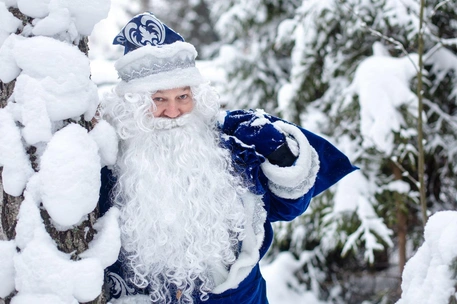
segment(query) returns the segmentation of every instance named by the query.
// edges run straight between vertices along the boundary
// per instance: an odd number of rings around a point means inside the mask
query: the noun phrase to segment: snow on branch
[[[347,94],[358,94],[361,114],[360,130],[364,138],[363,146],[367,148],[373,147],[389,155],[394,148],[394,140],[393,136],[394,132],[399,132],[404,124],[403,118],[399,116],[397,109],[403,105],[407,105],[411,108],[415,108],[417,97],[410,89],[409,83],[416,74],[417,65],[412,65],[410,62],[411,58],[396,58],[385,56],[375,56],[369,57],[361,62],[356,71],[354,79],[350,87],[346,91]],[[417,62],[417,54],[410,54],[414,62]],[[377,43],[373,47],[381,47]],[[384,123],[389,120],[388,124]]]
[[[343,256],[350,250],[358,251],[362,244],[365,252],[365,259],[370,263],[374,263],[374,251],[382,250],[387,246],[392,247],[393,243],[391,239],[393,232],[387,227],[382,218],[378,217],[374,210],[371,202],[367,198],[375,195],[371,192],[376,190],[368,184],[368,180],[363,176],[361,172],[356,171],[339,182],[334,199],[335,205],[332,211],[324,217],[325,230],[322,240],[326,248],[334,248],[337,242],[333,237],[337,234],[338,226],[338,222],[342,222],[345,214],[350,213],[355,213],[360,223],[355,232],[347,236],[339,233],[340,240],[344,245],[342,251]],[[340,191],[338,189],[345,189]]]
[[[3,166],[2,177],[4,191],[9,194],[15,196],[19,196],[23,191],[28,180],[34,172],[22,144],[20,131],[17,127],[11,114],[6,109],[0,109],[0,166]]]

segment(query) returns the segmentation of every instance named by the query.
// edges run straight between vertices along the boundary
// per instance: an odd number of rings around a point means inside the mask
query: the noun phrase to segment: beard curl
[[[128,93],[123,96],[119,96],[114,89],[106,93],[103,98],[99,112],[101,118],[105,119],[115,127],[120,138],[124,140],[135,136],[140,132],[149,132],[164,129],[169,129],[182,126],[186,123],[188,119],[186,115],[173,119],[154,117],[152,111],[156,110],[156,106],[151,97],[156,92]],[[191,87],[192,96],[194,103],[194,108],[193,112],[208,124],[214,123],[215,119],[220,107],[219,96],[213,87],[208,82],[200,85]]]
[[[152,303],[171,303],[178,289],[181,295],[178,303],[193,303],[193,298],[197,293],[201,300],[208,300],[208,293],[214,288],[217,281],[214,276],[222,268],[227,272],[236,259],[237,246],[245,237],[244,229],[246,217],[241,197],[247,190],[242,181],[233,171],[230,153],[219,146],[219,133],[213,124],[208,124],[193,112],[187,117],[188,122],[182,126],[165,131],[141,132],[122,142],[120,159],[117,164],[116,172],[118,179],[114,192],[114,202],[121,208],[121,236],[124,256],[131,271],[131,280],[139,288],[148,288]],[[207,122],[213,120],[208,116]]]

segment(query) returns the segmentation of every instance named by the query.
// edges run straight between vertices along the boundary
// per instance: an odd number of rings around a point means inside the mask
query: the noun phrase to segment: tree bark
[[[420,199],[423,222],[424,228],[428,220],[427,209],[426,197],[425,178],[425,168],[425,159],[424,161],[425,156],[423,140],[423,121],[422,117],[423,113],[423,79],[422,81],[423,73],[423,57],[424,53],[423,28],[424,18],[425,0],[420,0],[420,14],[419,23],[418,46],[418,51],[419,59],[418,66],[419,70],[417,74],[417,78],[418,82],[417,86],[418,108],[418,120],[417,124],[418,136],[418,173],[419,185]]]
[[[11,240],[15,238],[15,229],[17,222],[17,216],[19,212],[20,205],[23,199],[23,196],[16,197],[6,194],[2,188],[3,194],[2,206],[1,213],[1,225],[5,236],[7,240]],[[0,182],[2,186],[3,182],[0,176]],[[0,174],[3,172],[2,168],[0,168]]]
[[[0,171],[0,241],[7,240],[7,238],[4,232],[3,227],[2,221],[2,217],[1,213],[3,209],[3,190],[1,178],[1,168]],[[2,304],[1,300],[0,299],[0,304]]]
[[[402,199],[401,195],[396,192],[394,196],[395,200],[397,220],[397,237],[398,243],[399,275],[400,279],[399,290],[399,294],[401,294],[401,280],[404,267],[406,263],[406,253],[407,231],[407,223],[406,206]],[[395,180],[402,180],[402,171],[394,164],[392,164],[392,167]]]

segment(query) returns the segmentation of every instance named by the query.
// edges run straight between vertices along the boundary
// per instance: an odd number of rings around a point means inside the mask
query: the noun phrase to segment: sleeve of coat
[[[267,118],[289,138],[290,149],[298,157],[291,166],[281,167],[273,164],[267,159],[260,156],[257,161],[253,161],[254,157],[243,156],[244,169],[255,188],[255,193],[262,193],[264,197],[265,208],[268,212],[269,221],[291,220],[303,213],[309,205],[311,198],[326,190],[345,176],[356,169],[345,155],[325,139],[307,130],[268,114]],[[236,140],[231,140],[230,148],[234,154],[235,162],[242,155],[251,155],[255,152],[249,152],[249,147],[237,144]],[[222,132],[229,130],[225,134],[226,139],[233,137],[229,129],[222,126]]]

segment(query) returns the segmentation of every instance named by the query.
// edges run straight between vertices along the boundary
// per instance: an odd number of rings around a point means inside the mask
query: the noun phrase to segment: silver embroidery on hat
[[[134,79],[141,78],[152,75],[177,69],[183,69],[191,67],[195,67],[195,60],[191,57],[185,56],[187,57],[179,56],[178,54],[172,58],[160,58],[152,57],[146,60],[142,60],[138,67],[134,67],[130,66],[127,68],[119,70],[118,73],[119,76],[123,81],[128,82]]]

